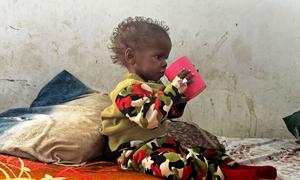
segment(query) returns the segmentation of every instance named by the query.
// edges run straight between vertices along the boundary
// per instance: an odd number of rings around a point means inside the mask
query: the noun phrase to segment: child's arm
[[[172,106],[168,114],[168,118],[170,119],[177,118],[183,115],[184,110],[188,100],[185,96],[182,95]],[[193,75],[188,71],[184,70],[178,75],[179,78],[180,76],[182,80],[184,77],[187,81],[187,84],[190,84],[191,82],[192,77]],[[177,79],[175,77],[175,79],[172,83]],[[186,86],[185,91],[187,87],[188,86]]]
[[[117,95],[115,102],[119,110],[127,117],[132,121],[136,123],[141,127],[146,128],[156,128],[162,120],[169,112],[174,102],[178,102],[182,97],[183,93],[187,87],[187,83],[182,83],[182,79],[178,75],[173,82],[169,85],[162,91],[158,91],[154,92],[148,85],[142,82],[139,82],[126,87]],[[183,106],[178,104],[177,106]]]
[[[187,101],[183,102],[177,104],[173,104],[168,114],[168,119],[170,119],[177,118],[182,116],[186,105],[187,103]]]

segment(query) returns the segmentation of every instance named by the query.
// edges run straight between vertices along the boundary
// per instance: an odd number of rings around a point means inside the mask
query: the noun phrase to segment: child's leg
[[[120,164],[123,169],[130,169],[161,177],[173,179],[173,178],[180,179],[205,179],[205,177],[208,179],[221,179],[220,170],[218,172],[218,167],[214,164],[209,163],[204,157],[197,152],[192,149],[187,149],[185,150],[180,147],[179,143],[175,142],[172,138],[169,137],[165,138],[158,138],[153,140],[134,149],[125,150],[122,154],[119,159]]]
[[[263,178],[268,179],[276,179],[276,168],[269,166],[250,166],[240,165],[234,161],[221,150],[208,149],[200,147],[194,147],[191,149],[182,149],[179,144],[169,137],[167,138],[158,138],[134,148],[123,151],[123,152],[119,159],[119,163],[123,169],[129,169],[142,172],[160,177],[182,179],[189,179],[193,178],[196,179],[200,178],[213,179],[224,179],[238,180],[242,178],[249,180],[255,180]]]
[[[277,176],[277,172],[276,168],[275,168],[271,166],[256,166],[240,165],[236,165],[236,167],[232,168],[228,168],[221,167],[222,171],[224,171],[224,169],[238,171],[250,171],[254,170],[256,173],[258,178],[261,179],[275,179]]]
[[[239,175],[242,174],[247,175],[249,178],[252,177],[252,179],[274,179],[277,177],[277,169],[271,166],[256,166],[242,165],[237,163],[231,159],[230,158],[229,156],[223,156],[223,162],[219,164],[220,167],[226,179],[230,178],[228,179],[236,180],[240,179]],[[257,177],[253,176],[253,172],[255,172],[256,176]]]
[[[224,175],[225,179],[238,180],[242,177],[245,179],[253,180],[262,179],[275,179],[277,175],[276,168],[275,168],[271,166],[255,166],[241,165],[237,163],[233,160],[227,155],[225,154],[225,150],[206,149],[201,147],[195,147],[195,149],[200,149],[196,151],[198,151],[202,152],[203,156],[207,159],[209,163],[215,164],[219,165]]]

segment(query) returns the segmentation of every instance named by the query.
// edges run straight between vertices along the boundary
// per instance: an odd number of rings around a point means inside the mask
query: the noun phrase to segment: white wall
[[[173,43],[173,49],[170,56],[170,62],[175,58],[184,54],[190,57],[199,69],[208,86],[204,92],[190,102],[183,118],[196,122],[202,127],[219,135],[249,137],[292,137],[288,132],[281,118],[300,109],[300,1],[296,0],[198,0],[181,1],[177,0],[106,0],[7,0],[0,0],[0,112],[11,108],[28,106],[43,85],[64,68],[74,74],[90,87],[108,92],[120,81],[125,70],[111,63],[110,54],[107,48],[112,29],[127,16],[143,15],[164,20],[170,28],[170,33]]]

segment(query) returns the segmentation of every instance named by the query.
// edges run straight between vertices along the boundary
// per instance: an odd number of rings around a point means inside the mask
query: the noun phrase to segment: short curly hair
[[[129,17],[124,20],[114,29],[110,39],[111,43],[109,49],[111,49],[113,54],[111,56],[113,63],[123,64],[124,53],[127,48],[131,48],[136,49],[145,47],[147,42],[154,33],[157,33],[165,36],[169,40],[171,41],[168,33],[169,27],[165,25],[163,21],[159,21],[155,19],[137,16],[135,17]]]

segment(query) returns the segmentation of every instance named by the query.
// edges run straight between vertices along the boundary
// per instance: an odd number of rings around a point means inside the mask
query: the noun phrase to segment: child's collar
[[[125,75],[125,79],[133,79],[145,82],[141,77],[136,74],[132,73],[128,73]]]

